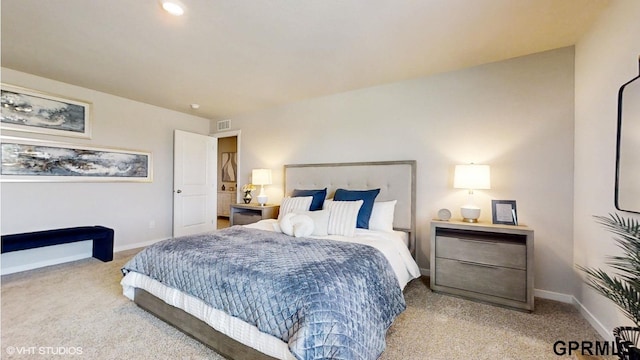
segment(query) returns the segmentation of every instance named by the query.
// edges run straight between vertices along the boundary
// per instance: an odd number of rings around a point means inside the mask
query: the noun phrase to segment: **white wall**
[[[640,21],[636,18],[640,11],[640,2],[636,0],[615,0],[576,46],[575,157],[574,248],[575,264],[592,267],[604,267],[605,256],[619,254],[611,235],[594,222],[593,215],[605,215],[616,212],[614,205],[615,156],[617,115],[617,95],[619,87],[638,74],[638,57],[640,53]],[[612,327],[631,323],[618,312],[613,304],[584,285],[580,277],[576,276],[575,294],[587,316],[600,331],[610,336]],[[620,212],[621,215],[639,219],[637,215]]]
[[[452,189],[453,165],[472,162],[489,164],[492,168],[492,190],[475,192],[482,209],[481,221],[491,221],[490,199],[516,199],[520,220],[535,229],[535,287],[556,293],[571,294],[572,247],[574,74],[574,51],[571,47],[448,73],[318,98],[233,118],[231,128],[242,129],[242,166],[238,186],[249,182],[251,168],[266,167],[274,169],[274,184],[266,188],[271,201],[278,202],[282,196],[282,165],[290,163],[341,162],[415,159],[418,163],[417,181],[418,261],[421,268],[428,269],[429,243],[429,222],[440,208],[447,207],[459,218],[459,207],[466,199],[465,191]]]
[[[152,183],[3,183],[1,189],[1,234],[7,234],[67,227],[91,225],[102,225],[115,229],[115,249],[133,248],[172,236],[173,130],[178,129],[205,134],[209,133],[209,120],[87,89],[15,71],[10,69],[2,68],[2,82],[72,98],[84,100],[93,103],[93,119],[92,140],[3,131],[3,135],[39,138],[55,141],[139,150],[152,152],[154,178]],[[2,254],[2,273],[60,261],[91,256],[91,245],[87,242]],[[156,225],[151,229],[152,221]]]

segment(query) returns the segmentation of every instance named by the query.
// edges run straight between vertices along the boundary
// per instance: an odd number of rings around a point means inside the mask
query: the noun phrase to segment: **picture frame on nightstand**
[[[492,200],[492,220],[493,224],[514,225],[518,225],[517,215],[516,200]]]

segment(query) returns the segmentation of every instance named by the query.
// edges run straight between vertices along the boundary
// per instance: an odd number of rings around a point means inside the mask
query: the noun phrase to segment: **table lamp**
[[[263,206],[267,203],[267,196],[264,191],[264,185],[268,185],[272,184],[272,178],[270,169],[252,169],[252,184],[261,186],[259,195],[257,196],[257,200],[260,205]]]
[[[489,165],[466,164],[467,165],[456,165],[454,177],[454,188],[467,189],[469,194],[467,203],[461,207],[461,213],[464,222],[475,223],[477,222],[480,215],[480,208],[475,205],[473,198],[473,190],[486,189],[490,189],[490,169]]]

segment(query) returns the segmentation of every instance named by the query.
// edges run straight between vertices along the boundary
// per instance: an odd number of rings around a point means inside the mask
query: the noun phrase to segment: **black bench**
[[[5,253],[42,247],[46,246],[64,244],[87,240],[93,240],[93,245],[92,256],[104,262],[113,261],[114,230],[103,226],[86,226],[84,227],[78,227],[58,229],[25,233],[5,235],[1,235],[1,253]]]

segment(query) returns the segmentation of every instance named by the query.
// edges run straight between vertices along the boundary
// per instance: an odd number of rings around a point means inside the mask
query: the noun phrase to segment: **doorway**
[[[229,227],[230,205],[237,202],[238,194],[238,177],[240,166],[239,141],[240,143],[240,131],[231,131],[213,134],[218,140],[217,154],[218,162],[217,201],[217,229]]]

